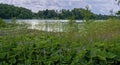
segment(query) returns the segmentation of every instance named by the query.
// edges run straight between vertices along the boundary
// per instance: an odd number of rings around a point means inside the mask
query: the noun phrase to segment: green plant
[[[5,22],[0,18],[0,28],[2,28],[7,26],[7,23]]]
[[[84,28],[80,30],[80,32],[74,30],[79,27],[77,26],[76,28],[77,23],[73,20],[66,25],[71,26],[70,31],[64,32],[51,32],[36,30],[29,29],[25,28],[15,29],[9,28],[11,29],[0,29],[0,64],[3,65],[119,65],[120,63],[120,41],[120,34],[119,36],[120,30],[120,25],[119,20],[115,19],[114,20],[109,19],[101,22],[92,22],[88,24],[86,25],[88,26],[81,25],[82,28]],[[47,23],[47,27],[51,25]],[[52,24],[51,24],[52,26],[54,25]],[[56,23],[55,26],[56,28]]]

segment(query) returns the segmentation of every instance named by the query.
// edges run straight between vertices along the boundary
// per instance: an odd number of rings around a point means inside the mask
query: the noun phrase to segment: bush
[[[119,65],[120,63],[120,34],[120,25],[119,20],[112,20],[114,19],[100,22],[94,22],[87,24],[85,24],[84,28],[81,32],[72,34],[74,33],[56,32],[44,32],[36,30],[29,30],[25,29],[19,30],[12,30],[12,32],[9,31],[4,33],[4,34],[0,36],[0,64],[3,65],[26,65]],[[72,26],[71,22],[70,25]],[[73,30],[72,32],[74,32]],[[74,35],[76,34],[76,36]]]
[[[4,22],[0,17],[0,28],[6,27],[7,26],[6,22]]]

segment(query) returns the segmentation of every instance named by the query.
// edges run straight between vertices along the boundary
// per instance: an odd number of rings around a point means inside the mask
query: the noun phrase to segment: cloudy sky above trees
[[[33,11],[34,12],[36,12],[40,10],[51,9],[59,10],[62,9],[66,9],[81,8],[85,8],[86,5],[90,5],[89,6],[92,12],[99,14],[110,14],[110,10],[113,10],[115,12],[119,10],[120,10],[120,6],[118,6],[116,2],[113,0],[0,0],[0,3],[13,4],[13,5],[27,8]]]

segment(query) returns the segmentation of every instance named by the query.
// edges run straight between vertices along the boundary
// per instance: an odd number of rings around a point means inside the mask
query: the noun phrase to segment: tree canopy
[[[41,10],[36,13],[31,11],[31,10],[21,7],[17,7],[13,5],[3,4],[1,2],[0,7],[0,18],[6,19],[10,19],[16,17],[14,18],[21,19],[34,19],[32,18],[41,19],[69,19],[74,17],[76,19],[84,19],[86,15],[86,13],[92,15],[88,18],[93,19],[106,19],[109,17],[105,15],[100,15],[102,14],[98,15],[93,13],[89,10],[87,11],[86,9],[80,8],[75,8],[71,10],[61,9],[63,10],[51,10],[45,9],[47,10]]]
[[[32,18],[32,14],[34,13],[30,12],[32,11],[25,8],[20,7],[16,7],[12,5],[4,4],[0,4],[0,17],[6,19],[10,19],[14,17],[18,18],[22,18],[23,19],[28,18],[28,19]]]

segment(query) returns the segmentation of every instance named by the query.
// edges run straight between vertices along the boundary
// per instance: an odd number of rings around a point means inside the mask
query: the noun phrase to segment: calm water
[[[33,19],[23,19],[25,20],[21,19],[19,19],[15,21],[20,24],[24,23],[29,24],[28,29],[35,29],[44,31],[48,31],[57,32],[66,31],[67,26],[66,28],[67,25],[65,24],[70,20],[47,20]],[[79,26],[77,27],[81,29],[81,26],[82,20],[77,20],[75,21],[80,24],[77,25]],[[10,19],[6,19],[3,21],[10,22],[12,21]],[[95,20],[98,21],[104,21],[102,20]]]
[[[19,22],[20,24],[22,23],[26,23],[30,25],[28,28],[29,29],[35,29],[45,31],[52,31],[57,32],[60,31],[58,32],[66,30],[65,28],[66,26],[66,22],[70,21],[68,20],[46,20],[32,19],[28,19],[22,20],[24,19],[20,19],[16,20],[18,24]],[[81,23],[83,21],[81,20],[76,20],[77,23]],[[9,20],[4,20],[7,22],[11,22],[11,20],[7,19]]]
[[[46,20],[34,19],[18,19],[15,21],[20,22],[25,22],[29,23],[34,22],[38,23],[39,22],[68,22],[70,20]],[[4,19],[4,21],[9,22],[13,21],[10,19]],[[76,22],[82,22],[82,20],[76,20]]]

